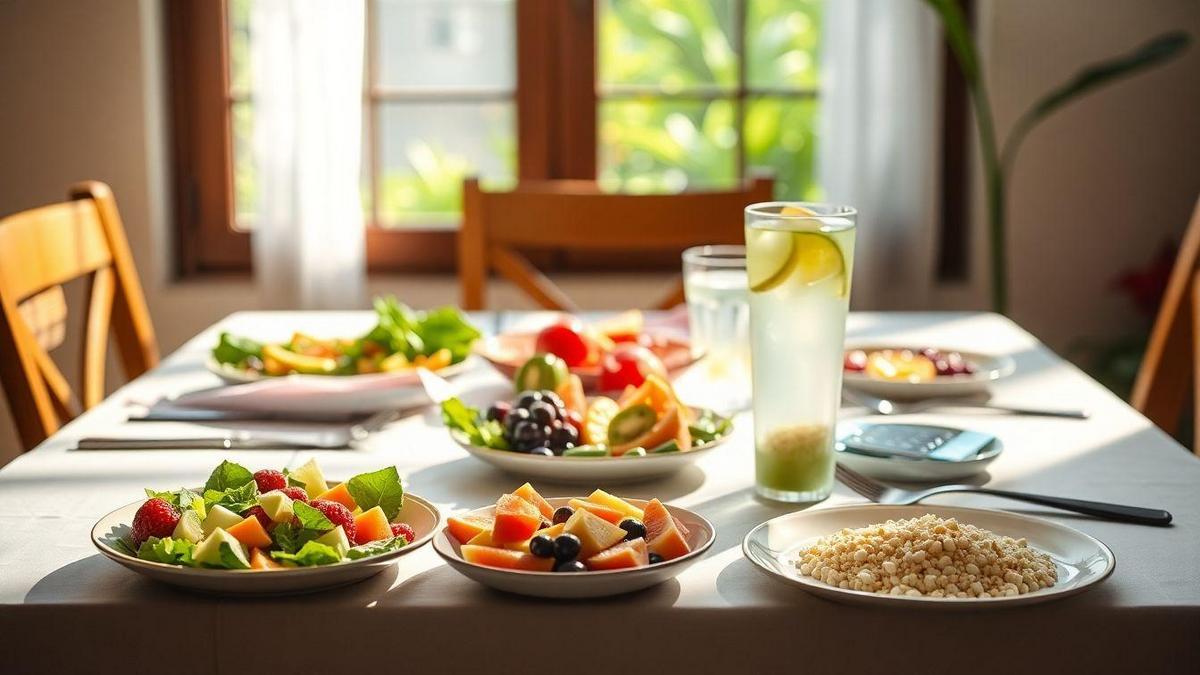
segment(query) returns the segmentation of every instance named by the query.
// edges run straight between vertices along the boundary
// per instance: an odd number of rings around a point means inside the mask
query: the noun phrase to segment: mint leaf
[[[233,488],[240,488],[248,482],[254,482],[253,474],[247,469],[236,463],[225,460],[212,472],[205,485],[206,490],[224,491]]]
[[[256,504],[258,493],[257,484],[253,480],[239,487],[224,490],[206,489],[203,496],[203,504],[206,511],[216,505],[221,505],[234,512],[240,514]]]
[[[308,541],[317,538],[318,534],[312,531],[308,531],[288,523],[280,523],[270,532],[276,547],[287,553],[295,553]]]
[[[272,551],[271,554],[274,559],[284,562],[290,562],[300,566],[309,566],[330,564],[340,562],[342,558],[335,548],[315,541],[308,541],[295,554],[282,551]]]
[[[169,564],[184,565],[192,565],[191,556],[194,543],[183,539],[176,539],[169,537],[161,539],[150,537],[139,548],[136,555],[139,559]]]
[[[300,529],[307,530],[311,530],[322,533],[332,530],[334,526],[332,522],[319,510],[303,502],[297,501],[293,503],[294,515],[300,524]]]
[[[393,466],[352,477],[347,483],[347,487],[356,504],[365,511],[377,506],[381,507],[389,521],[396,517],[403,506],[404,492],[397,469]]]
[[[379,540],[351,548],[347,551],[347,557],[351,560],[356,560],[381,554],[403,548],[408,542],[404,536],[397,536],[384,540]]]

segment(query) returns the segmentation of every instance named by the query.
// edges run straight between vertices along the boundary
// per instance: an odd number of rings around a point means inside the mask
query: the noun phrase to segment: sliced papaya
[[[542,515],[536,506],[516,495],[508,494],[501,496],[495,505],[495,517],[492,528],[492,541],[500,545],[529,539],[542,523]]]
[[[264,553],[262,549],[256,548],[252,548],[250,554],[249,560],[251,569],[260,570],[270,570],[283,569],[283,565],[274,560],[268,555]]]
[[[588,496],[587,501],[604,506],[621,512],[631,517],[641,520],[644,515],[642,510],[634,506],[628,502],[601,489],[597,489]]]
[[[578,375],[570,374],[557,389],[557,392],[562,399],[566,408],[578,412],[581,416],[585,415],[588,405],[581,378]]]
[[[659,500],[653,498],[644,509],[645,517],[643,521],[646,529],[646,536],[648,551],[660,555],[665,560],[669,560],[685,555],[691,551],[690,546],[687,542],[685,531],[681,531],[677,521]]]
[[[461,549],[462,556],[466,561],[476,564],[498,568],[529,571],[540,571],[547,572],[551,571],[554,563],[553,558],[540,558],[527,553],[499,548],[480,546],[464,545]]]
[[[606,506],[578,499],[571,499],[568,505],[577,510],[582,509],[589,511],[594,514],[613,524],[617,524],[628,516],[620,511]]]

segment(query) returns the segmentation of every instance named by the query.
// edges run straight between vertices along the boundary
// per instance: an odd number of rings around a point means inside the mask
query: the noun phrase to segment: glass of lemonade
[[[857,212],[852,208],[825,204],[772,202],[751,205],[744,211],[749,295],[756,480],[757,494],[770,499],[789,502],[814,502],[828,497],[834,481],[834,434],[840,401],[845,327],[850,292]]]
[[[683,274],[691,337],[693,349],[705,356],[696,368],[704,378],[706,404],[723,412],[745,409],[750,402],[750,366],[748,292],[745,247],[737,245],[712,245],[689,248],[683,252]]]

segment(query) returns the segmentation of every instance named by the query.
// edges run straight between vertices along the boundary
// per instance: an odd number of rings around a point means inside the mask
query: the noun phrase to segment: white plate
[[[878,479],[914,482],[943,482],[966,478],[985,471],[987,466],[1003,451],[1003,442],[997,438],[983,451],[972,458],[960,461],[945,461],[930,459],[911,459],[900,457],[877,457],[841,450],[839,444],[835,444],[836,460],[853,470]],[[855,422],[843,422],[838,425],[837,437],[842,438],[857,426]]]
[[[142,560],[127,554],[115,547],[115,540],[127,534],[135,513],[145,500],[141,500],[122,507],[102,517],[92,529],[91,540],[102,554],[129,569],[161,582],[205,593],[236,596],[257,596],[305,593],[337,587],[360,581],[382,572],[399,557],[414,552],[432,539],[440,523],[440,513],[430,501],[406,492],[403,507],[397,517],[397,522],[407,522],[413,529],[417,537],[413,542],[397,550],[368,558],[329,565],[291,568],[280,570],[231,570],[192,568]]]
[[[239,368],[231,364],[220,363],[210,356],[206,358],[205,365],[208,370],[222,379],[228,385],[246,384],[266,380],[276,380],[284,378],[301,382],[312,380],[327,381],[333,378],[346,381],[362,382],[390,378],[397,380],[397,386],[411,385],[421,386],[415,371],[400,373],[374,373],[350,375],[327,375],[293,374],[281,376],[267,375]],[[454,377],[468,368],[476,357],[472,354],[462,361],[438,370],[437,374],[445,378]]]
[[[587,598],[617,595],[647,588],[675,577],[700,558],[711,546],[715,538],[715,529],[709,521],[696,513],[677,507],[665,505],[668,511],[688,529],[687,541],[691,549],[690,553],[675,559],[645,567],[632,569],[570,573],[519,571],[488,567],[468,562],[461,557],[460,545],[447,528],[442,528],[433,539],[434,550],[455,570],[475,581],[498,590],[529,596],[552,598]],[[553,507],[566,506],[571,497],[546,499]],[[494,511],[494,506],[474,510],[469,513],[491,515]],[[633,505],[643,507],[648,500],[626,499]]]
[[[819,596],[852,604],[952,610],[1010,607],[1056,600],[1085,591],[1109,576],[1115,567],[1115,558],[1111,550],[1099,540],[1072,528],[1042,519],[994,510],[926,505],[896,506],[870,504],[808,510],[785,515],[760,524],[749,532],[743,542],[743,554],[769,576]],[[951,599],[883,595],[834,587],[800,574],[794,564],[799,552],[823,537],[845,528],[857,528],[894,519],[919,517],[928,513],[957,520],[1009,537],[1027,539],[1029,545],[1050,556],[1055,564],[1059,580],[1052,586],[1019,596],[975,599]]]
[[[910,399],[972,395],[986,392],[990,383],[1013,374],[1015,363],[1008,355],[992,355],[958,349],[937,347],[940,351],[956,351],[977,368],[975,373],[967,375],[940,376],[931,381],[925,382],[890,381],[873,378],[861,372],[843,371],[844,385],[887,399]],[[909,347],[892,345],[847,345],[846,351],[862,350],[868,352],[886,349],[913,349]]]
[[[661,454],[649,454],[639,457],[548,457],[507,450],[500,450],[470,445],[463,433],[447,428],[452,439],[471,455],[513,475],[526,479],[539,479],[559,483],[593,485],[643,481],[675,473],[689,466],[728,439],[733,431],[713,441],[686,451]]]

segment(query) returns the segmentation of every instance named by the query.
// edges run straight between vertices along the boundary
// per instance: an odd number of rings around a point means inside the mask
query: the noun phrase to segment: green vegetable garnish
[[[351,560],[355,560],[380,554],[400,549],[407,545],[407,539],[403,536],[397,536],[390,539],[376,541],[350,548],[346,556]]]
[[[469,443],[474,446],[505,450],[509,449],[508,443],[503,436],[503,428],[500,423],[494,420],[485,420],[476,409],[468,406],[458,399],[453,397],[444,401],[441,405],[443,421],[448,428],[459,431],[467,437]]]
[[[329,564],[341,561],[342,557],[336,549],[328,545],[313,541],[308,541],[295,553],[290,553],[283,551],[272,551],[271,556],[275,559],[282,562],[290,562],[300,566],[309,566]]]

